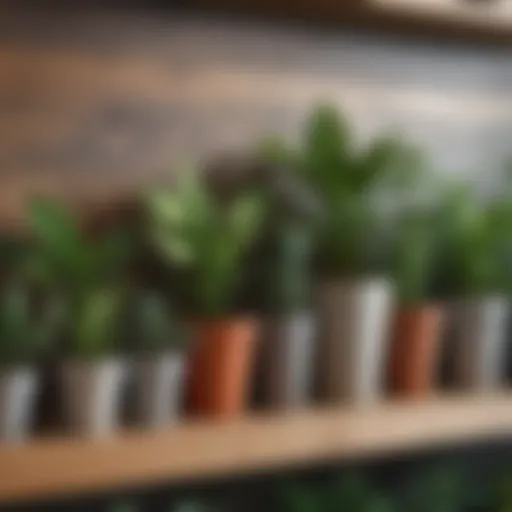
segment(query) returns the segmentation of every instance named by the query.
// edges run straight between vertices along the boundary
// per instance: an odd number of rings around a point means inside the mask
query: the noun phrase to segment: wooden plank
[[[234,474],[353,457],[391,454],[449,444],[481,440],[512,433],[512,394],[501,395],[470,397],[442,397],[419,403],[387,403],[373,407],[360,409],[338,408],[304,410],[286,414],[251,416],[232,422],[193,422],[155,431],[127,432],[108,439],[90,440],[63,438],[36,440],[24,446],[5,446],[0,449],[0,501],[37,498],[109,490],[122,486],[166,482]]]

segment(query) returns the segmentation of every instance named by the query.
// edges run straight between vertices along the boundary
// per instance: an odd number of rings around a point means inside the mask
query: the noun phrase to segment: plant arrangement
[[[191,408],[199,413],[226,416],[241,414],[244,406],[256,339],[256,324],[253,319],[243,316],[234,316],[239,289],[244,273],[245,258],[259,231],[264,215],[264,203],[260,195],[251,191],[235,198],[227,204],[222,204],[206,186],[202,178],[194,173],[182,177],[174,189],[152,191],[147,200],[151,234],[156,248],[171,268],[177,269],[183,272],[185,285],[190,293],[192,308],[188,313],[191,317],[194,351],[191,355],[191,364],[189,388]]]

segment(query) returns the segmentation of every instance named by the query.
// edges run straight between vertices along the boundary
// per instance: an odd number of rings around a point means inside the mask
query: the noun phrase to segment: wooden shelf
[[[491,3],[484,2],[471,4],[469,2],[465,3],[461,0],[367,0],[367,5],[384,13],[393,13],[405,16],[411,16],[430,21],[452,22],[458,24],[500,30],[512,30],[512,3],[503,1]]]
[[[277,415],[256,415],[231,423],[191,423],[149,432],[125,432],[109,439],[89,440],[65,438],[36,440],[26,445],[0,447],[0,501],[29,500],[100,491],[113,490],[118,487],[151,483],[170,483],[176,481],[273,469],[290,465],[304,465],[349,457],[363,457],[371,455],[387,455],[462,442],[469,442],[505,436],[512,432],[512,393],[475,397],[442,397],[419,403],[388,403],[370,408],[352,409],[342,408],[316,409]]]

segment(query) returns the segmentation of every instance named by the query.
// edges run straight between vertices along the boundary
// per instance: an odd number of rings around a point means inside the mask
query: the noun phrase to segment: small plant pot
[[[89,361],[68,361],[63,363],[61,370],[61,383],[63,398],[63,407],[64,419],[68,427],[75,433],[93,437],[111,434],[118,426],[120,413],[121,400],[127,375],[127,364],[123,359],[108,359]]]
[[[143,425],[154,427],[175,421],[179,418],[182,401],[184,372],[185,368],[185,355],[179,351],[170,351],[165,353],[142,356],[135,363],[134,368],[135,390],[135,414],[137,422]]]
[[[380,397],[383,389],[383,381],[384,365],[387,357],[388,337],[393,299],[392,286],[386,279],[369,279],[352,282],[327,282],[321,287],[319,295],[319,323],[321,343],[320,368],[320,386],[322,395],[329,401],[337,402],[341,401],[356,404],[372,403]]]
[[[390,386],[393,392],[403,397],[422,397],[429,394],[433,388],[437,367],[440,343],[440,338],[444,315],[443,308],[432,305],[404,307],[397,310],[394,321],[393,338],[389,360],[390,378]]]
[[[269,319],[266,323],[264,331],[264,376],[266,401],[271,407],[282,409],[297,407],[306,405],[311,398],[313,382],[314,359],[315,351],[315,319],[311,312],[307,311]]]
[[[476,391],[486,391],[496,388],[504,378],[506,364],[505,359],[507,335],[507,326],[510,308],[507,300],[503,297],[495,297],[479,298],[462,300],[456,303],[453,308],[453,347],[454,383],[458,388]]]
[[[199,322],[195,327],[194,340],[189,383],[190,403],[192,412],[205,416],[230,418],[242,415],[246,405],[249,384],[254,365],[256,343],[258,331],[256,322],[248,319],[229,319]]]
[[[39,376],[36,370],[29,366],[20,366],[0,370],[0,441],[5,442],[20,442],[26,439],[30,432],[32,426],[35,407],[36,396],[39,389]]]

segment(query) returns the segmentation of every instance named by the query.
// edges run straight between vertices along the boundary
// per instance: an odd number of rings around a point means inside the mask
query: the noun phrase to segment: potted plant
[[[440,305],[432,300],[432,284],[437,249],[435,231],[437,227],[432,211],[419,210],[415,208],[401,213],[397,228],[393,262],[393,275],[397,291],[398,305],[395,311],[394,324],[389,366],[391,387],[396,393],[404,396],[415,397],[426,395],[431,391],[438,360],[440,336],[444,310]]]
[[[298,165],[305,177],[321,197],[325,211],[317,230],[317,263],[322,279],[318,293],[319,326],[322,340],[320,363],[321,380],[320,384],[327,399],[336,401],[343,400],[360,403],[376,400],[380,393],[387,347],[387,341],[393,298],[393,287],[383,273],[384,234],[388,231],[385,195],[400,183],[396,178],[404,176],[409,180],[408,170],[414,170],[408,149],[396,139],[378,139],[362,151],[355,149],[348,126],[332,108],[322,107],[314,113],[308,125],[304,153]]]
[[[165,297],[157,291],[148,290],[137,293],[130,312],[130,316],[127,320],[135,346],[134,376],[135,384],[135,416],[141,424],[149,426],[156,426],[164,424],[176,419],[179,415],[182,402],[183,384],[185,373],[185,354],[183,349],[184,333],[177,320],[171,313],[171,309]]]
[[[23,441],[30,432],[40,380],[37,365],[39,359],[49,347],[58,326],[59,318],[58,310],[49,304],[36,308],[27,287],[17,283],[9,283],[0,293],[0,354],[1,358],[0,381],[0,441]]]
[[[65,306],[65,316],[60,333],[61,341],[60,348],[62,360],[59,370],[65,422],[75,431],[87,435],[99,435],[108,433],[116,427],[118,420],[119,406],[127,369],[126,360],[118,354],[120,347],[122,296],[118,282],[129,254],[128,244],[124,235],[114,230],[100,235],[93,239],[88,238],[73,215],[57,203],[48,199],[39,199],[31,202],[29,210],[29,220],[36,242],[31,268],[34,275],[49,297],[56,298]]]
[[[243,411],[250,374],[253,364],[254,349],[257,337],[257,322],[252,318],[235,314],[237,294],[244,270],[244,257],[257,233],[263,218],[263,203],[258,193],[249,192],[235,198],[227,204],[220,204],[197,174],[191,172],[181,177],[181,181],[173,190],[158,189],[149,194],[147,203],[153,241],[157,249],[172,268],[180,270],[190,296],[192,328],[193,332],[189,390],[192,409],[201,414],[228,417],[238,415]]]
[[[453,334],[453,367],[455,384],[463,388],[482,391],[496,387],[503,377],[507,322],[509,314],[509,306],[505,286],[507,282],[506,270],[507,266],[505,251],[509,242],[512,215],[509,203],[498,198],[488,200],[478,199],[468,187],[460,186],[448,192],[444,201],[442,230],[443,238],[444,271],[443,275],[448,293],[452,301],[451,314],[451,326]]]
[[[306,227],[298,223],[289,222],[273,229],[264,281],[267,289],[266,312],[266,319],[264,331],[264,350],[263,365],[266,401],[273,407],[284,408],[305,405],[311,397],[313,389],[313,381],[315,338],[315,320],[311,308],[311,268],[310,264],[311,238]]]
[[[312,225],[321,213],[321,205],[312,190],[294,170],[289,162],[283,161],[276,147],[286,147],[280,139],[267,140],[257,148],[255,159],[259,170],[259,184],[265,193],[267,206],[266,211],[265,229],[258,247],[259,251],[252,257],[255,262],[252,274],[251,295],[259,300],[260,308],[265,319],[260,343],[260,377],[262,394],[265,402],[272,407],[283,408],[305,405],[311,397],[313,389],[316,323],[312,308]]]

